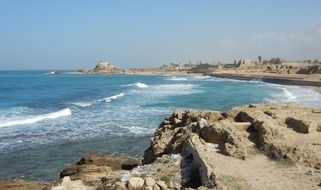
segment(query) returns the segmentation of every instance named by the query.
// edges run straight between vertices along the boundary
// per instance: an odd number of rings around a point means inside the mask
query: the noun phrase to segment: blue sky
[[[173,62],[201,61],[206,62],[231,62],[236,59],[245,58],[256,59],[259,54],[264,58],[279,57],[293,60],[311,58],[321,59],[321,0],[231,0],[227,1],[219,0],[175,0],[146,1],[140,0],[131,1],[119,0],[109,1],[89,0],[85,1],[79,0],[38,0],[0,0],[0,70],[13,69],[66,69],[93,68],[97,61],[104,59],[110,61],[120,68],[156,66]]]

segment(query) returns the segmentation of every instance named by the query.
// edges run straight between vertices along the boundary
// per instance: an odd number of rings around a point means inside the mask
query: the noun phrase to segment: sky
[[[158,66],[172,62],[179,63],[194,62],[199,61],[213,63],[218,61],[228,63],[238,59],[256,59],[260,55],[264,59],[279,57],[290,60],[321,58],[321,0],[193,0],[108,0],[4,0],[0,0],[0,70],[69,69],[93,68],[99,60],[106,60],[112,62],[117,68],[142,67],[149,67]]]

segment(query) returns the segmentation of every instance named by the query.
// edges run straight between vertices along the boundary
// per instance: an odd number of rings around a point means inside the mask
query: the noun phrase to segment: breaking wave
[[[130,84],[126,86],[135,86],[139,88],[148,88],[149,86],[147,84],[139,82],[135,82],[137,83]]]
[[[117,99],[125,95],[123,94],[125,93],[121,93],[113,96],[108,97],[98,100],[100,102],[110,102],[115,99]]]
[[[297,97],[291,93],[288,89],[283,87],[279,87],[282,91],[283,89],[284,95],[285,96],[287,101],[294,101]]]
[[[136,90],[131,91],[136,93],[143,94],[144,94],[151,97],[160,96],[171,96],[186,95],[190,94],[199,93],[203,91],[197,85],[193,84],[162,84],[160,85],[156,85],[150,86],[150,88],[138,91]]]
[[[20,119],[16,119],[9,121],[5,121],[0,123],[0,127],[6,127],[20,125],[30,124],[40,122],[46,120],[52,119],[56,119],[62,117],[68,116],[72,114],[72,111],[68,108],[67,108],[54,112],[46,114],[37,115],[33,116],[29,116],[25,118]]]
[[[72,104],[78,107],[88,107],[92,105],[92,103],[90,102],[76,102],[72,103]]]
[[[54,75],[59,73],[55,71],[54,71],[52,71],[44,74],[49,75]]]
[[[188,79],[183,77],[179,77],[173,76],[171,77],[166,79],[166,80],[175,81],[187,81]]]
[[[299,103],[305,105],[317,107],[321,107],[321,94],[318,92],[314,90],[298,86],[290,86],[273,84],[265,83],[264,85],[270,86],[280,90],[281,91],[272,93],[271,96],[273,98],[265,98],[265,101],[272,102],[297,103]]]
[[[100,99],[90,102],[74,102],[70,104],[73,104],[74,106],[81,107],[88,107],[94,105],[92,104],[105,103],[113,102],[111,101],[119,98],[125,95],[124,93],[121,93],[119,94],[107,97]]]

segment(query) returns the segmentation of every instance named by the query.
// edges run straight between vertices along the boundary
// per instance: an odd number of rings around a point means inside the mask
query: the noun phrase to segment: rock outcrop
[[[52,190],[94,190],[97,189],[93,186],[88,186],[84,184],[82,180],[71,180],[70,177],[64,177],[59,185],[56,186],[51,189]]]
[[[53,183],[49,182],[37,182],[33,181],[15,180],[5,180],[1,181],[0,179],[0,189],[3,190],[39,190],[50,189],[51,186],[53,186]]]
[[[194,110],[188,110],[184,111],[174,111],[170,118],[166,118],[156,130],[155,134],[152,140],[151,146],[145,151],[144,155],[143,164],[147,164],[152,162],[158,157],[164,154],[168,154],[172,153],[173,154],[181,152],[182,148],[182,143],[189,137],[191,132],[199,132],[202,127],[204,127],[204,122],[213,122],[219,120],[223,118],[222,114],[220,112],[212,111],[203,111],[205,112]]]
[[[253,104],[235,108],[227,112],[203,111],[190,110],[182,111],[175,111],[171,117],[165,119],[156,131],[149,148],[145,151],[143,164],[150,164],[160,156],[168,154],[176,154],[178,153],[191,156],[193,158],[191,162],[200,182],[199,186],[204,186],[207,188],[223,188],[224,184],[220,180],[215,171],[215,163],[212,163],[207,151],[213,151],[217,153],[244,160],[250,160],[258,154],[262,153],[269,157],[278,161],[292,163],[314,168],[319,170],[321,163],[321,135],[320,131],[321,121],[321,109],[309,108],[297,105],[259,104],[255,105]],[[206,152],[201,152],[203,148]],[[210,144],[214,144],[209,148]]]
[[[130,170],[140,165],[140,162],[133,158],[121,155],[115,156],[110,156],[104,155],[106,156],[94,155],[86,155],[75,165],[65,168],[60,174],[60,178],[63,178],[67,176],[72,180],[81,180],[84,184],[94,186],[100,184],[102,178],[106,176],[109,172],[117,170]]]
[[[228,112],[188,110],[174,111],[172,115],[164,120],[156,130],[150,145],[144,152],[143,165],[134,159],[123,156],[104,156],[88,155],[83,158],[75,165],[65,169],[60,173],[61,181],[51,189],[56,190],[77,189],[120,190],[147,190],[190,189],[272,189],[278,190],[289,189],[306,189],[310,190],[319,188],[321,176],[321,109],[311,108],[289,104],[251,104],[232,109]]]

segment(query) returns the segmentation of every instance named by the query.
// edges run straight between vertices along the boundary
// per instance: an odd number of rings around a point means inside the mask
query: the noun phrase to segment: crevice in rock
[[[182,159],[180,167],[181,167],[182,185],[185,188],[191,188],[196,189],[202,185],[201,178],[198,169],[194,163],[193,155],[191,154],[186,154],[186,153],[181,156],[183,156]]]
[[[248,139],[253,143],[254,143],[256,147],[259,147],[259,142],[257,129],[256,131],[255,128],[252,126],[250,127],[245,131],[250,135],[248,135]]]

